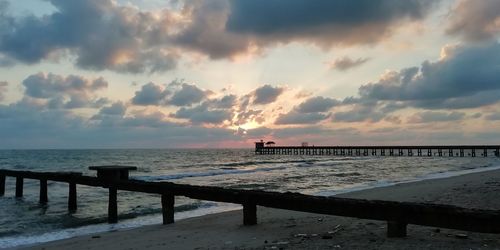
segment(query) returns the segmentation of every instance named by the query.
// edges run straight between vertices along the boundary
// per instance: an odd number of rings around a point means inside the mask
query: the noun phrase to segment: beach
[[[500,235],[487,234],[412,225],[408,225],[408,236],[404,238],[386,238],[386,222],[297,212],[258,207],[258,224],[254,226],[242,226],[242,210],[226,212],[181,220],[169,225],[153,225],[127,230],[93,234],[26,247],[19,249],[194,249],[409,249],[500,249]],[[500,202],[498,198],[500,190],[500,169],[445,178],[398,184],[391,186],[375,188],[338,195],[340,197],[449,204],[468,208],[495,209],[500,208]]]

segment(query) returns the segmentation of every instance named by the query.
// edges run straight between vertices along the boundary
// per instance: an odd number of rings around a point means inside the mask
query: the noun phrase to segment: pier
[[[128,179],[128,172],[136,167],[105,166],[91,168],[102,172],[95,177],[73,172],[65,173],[0,170],[0,197],[5,195],[6,176],[16,178],[15,187],[15,197],[23,197],[23,179],[34,179],[40,181],[40,203],[47,203],[47,181],[68,183],[68,211],[73,212],[77,210],[77,185],[83,185],[109,189],[108,218],[108,223],[116,223],[118,218],[116,190],[120,190],[154,194],[158,194],[160,202],[162,206],[163,224],[169,224],[174,223],[174,214],[175,196],[182,196],[190,198],[209,201],[233,203],[242,205],[243,211],[243,225],[249,226],[257,224],[257,206],[290,210],[313,213],[385,221],[387,222],[387,237],[404,237],[407,233],[407,225],[411,224],[485,233],[491,233],[500,234],[500,210],[493,210],[471,209],[448,205],[408,202],[356,199],[307,195],[296,193],[284,193],[264,191],[231,189],[219,187],[189,185],[166,182],[151,182]]]
[[[342,156],[403,156],[410,157],[414,156],[425,157],[487,157],[491,156],[500,157],[500,145],[447,145],[397,146],[276,146],[269,144],[273,146],[267,146],[263,141],[255,143],[255,153],[261,155],[319,155]]]

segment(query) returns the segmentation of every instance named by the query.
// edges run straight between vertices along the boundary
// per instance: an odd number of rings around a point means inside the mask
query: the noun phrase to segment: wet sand
[[[386,238],[386,222],[297,212],[258,207],[258,226],[242,226],[242,210],[209,215],[182,220],[170,225],[154,225],[128,230],[88,235],[26,247],[22,249],[69,249],[73,250],[86,249],[250,249],[500,249],[500,235],[476,233],[455,230],[409,225],[407,238]],[[424,202],[456,205],[469,208],[500,209],[500,170],[495,170],[441,179],[428,180],[360,191],[339,195],[343,197],[386,200]]]

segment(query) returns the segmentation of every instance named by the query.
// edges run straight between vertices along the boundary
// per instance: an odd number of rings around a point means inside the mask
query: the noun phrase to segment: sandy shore
[[[473,233],[461,231],[409,225],[407,238],[386,238],[386,224],[383,222],[296,212],[258,207],[258,226],[243,226],[241,210],[181,220],[171,225],[155,225],[129,230],[89,235],[32,246],[24,249],[205,249],[500,249],[500,235]],[[344,197],[451,204],[471,208],[500,209],[500,170],[496,170],[441,179],[436,179],[360,191],[339,195]]]

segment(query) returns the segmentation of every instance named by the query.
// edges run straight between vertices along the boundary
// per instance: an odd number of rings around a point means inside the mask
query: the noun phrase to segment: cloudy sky
[[[178,147],[252,147],[255,140],[275,140],[278,144],[295,145],[305,141],[315,145],[408,144],[500,144],[500,0],[343,0],[333,1],[311,0],[51,0],[0,0],[0,148],[155,148]]]

